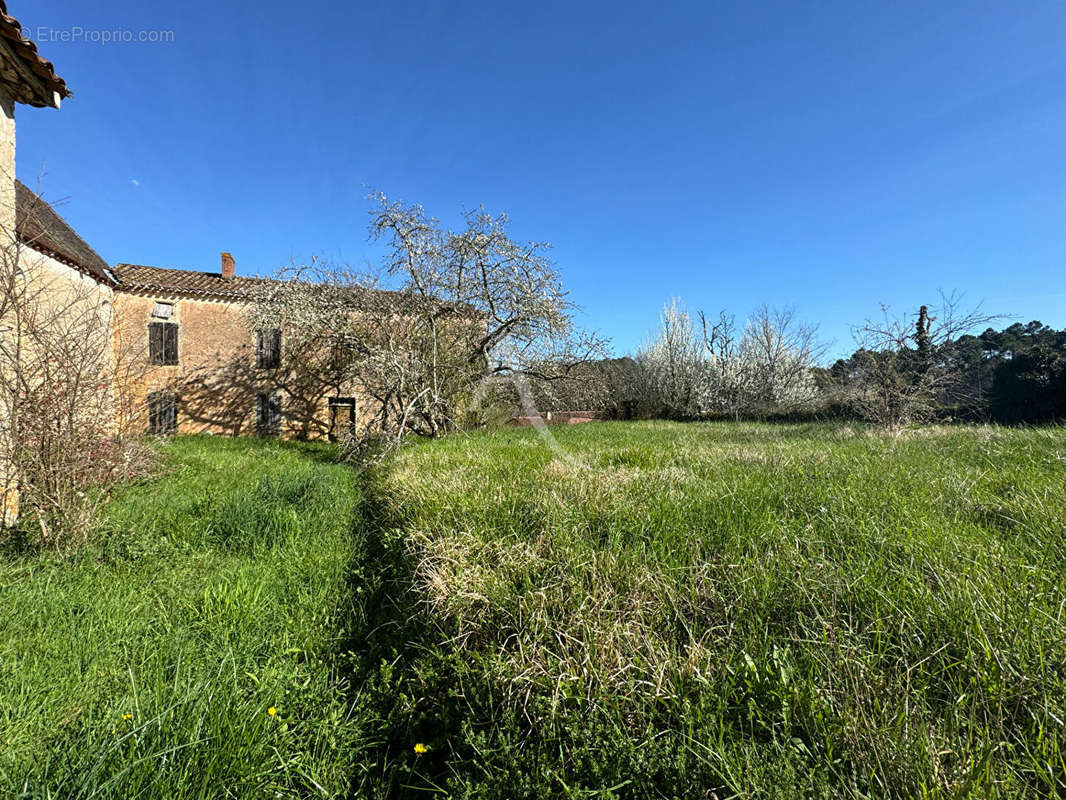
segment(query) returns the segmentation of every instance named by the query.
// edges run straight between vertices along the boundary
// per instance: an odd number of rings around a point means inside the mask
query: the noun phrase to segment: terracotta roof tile
[[[11,91],[17,101],[33,106],[42,107],[57,105],[54,94],[61,98],[70,98],[72,94],[63,79],[56,74],[53,64],[39,55],[35,43],[24,36],[19,21],[8,14],[5,0],[0,0],[0,37],[8,49],[21,61],[21,65],[39,82],[39,86],[35,86],[23,75],[9,74],[7,70],[0,72],[0,76]]]
[[[167,294],[238,301],[247,301],[256,297],[254,290],[278,281],[270,278],[234,276],[226,279],[218,272],[165,268],[121,263],[114,266],[113,271],[120,289],[132,292]],[[380,290],[363,290],[370,293],[401,299],[405,296],[399,293]]]
[[[144,294],[171,295],[235,301],[252,301],[256,296],[255,289],[278,281],[272,278],[249,277],[235,276],[231,278],[223,278],[221,273],[157,267],[124,263],[118,263],[112,269],[119,290]],[[386,300],[389,307],[398,312],[418,302],[413,296],[402,292],[374,289],[357,290],[352,288],[353,307],[358,307],[376,297]],[[477,316],[478,312],[470,306],[446,303],[441,306],[449,306],[463,314]]]
[[[128,291],[138,291],[159,292],[237,300],[248,299],[254,286],[260,286],[270,279],[243,277],[223,278],[219,272],[209,272],[120,263],[115,265],[114,272],[120,286]]]

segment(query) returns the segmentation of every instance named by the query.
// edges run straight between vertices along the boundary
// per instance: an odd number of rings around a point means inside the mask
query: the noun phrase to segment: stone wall
[[[16,135],[14,101],[1,86],[0,89],[0,230],[3,234],[2,246],[6,246],[15,240],[15,222],[16,216],[15,195],[16,165],[15,157],[16,151]]]
[[[16,240],[15,229],[16,210],[15,201],[15,132],[14,99],[0,86],[0,258],[12,252]],[[0,457],[0,524],[9,525],[18,517],[18,502],[17,477],[7,460]],[[0,453],[10,450],[4,439],[9,429],[9,421],[4,402],[0,401]],[[0,364],[0,369],[6,369],[7,365]]]
[[[515,427],[532,426],[540,422],[551,425],[575,425],[595,421],[603,418],[603,413],[591,411],[549,411],[539,415],[532,416],[528,415],[515,417],[508,423]]]
[[[282,436],[312,439],[327,438],[331,433],[332,416],[329,403],[330,397],[356,397],[356,388],[331,381],[326,373],[307,368],[313,363],[314,353],[300,359],[298,367],[284,366],[298,360],[288,353],[284,334],[282,368],[258,369],[255,334],[248,325],[244,305],[229,301],[119,292],[115,301],[115,352],[134,352],[133,368],[121,391],[135,411],[129,426],[134,433],[148,431],[148,395],[159,390],[171,391],[178,397],[178,432],[229,435],[256,435],[258,394],[280,394],[282,412]],[[151,365],[148,348],[148,324],[166,321],[178,324],[178,365]],[[172,304],[172,316],[167,320],[152,317],[156,303]]]

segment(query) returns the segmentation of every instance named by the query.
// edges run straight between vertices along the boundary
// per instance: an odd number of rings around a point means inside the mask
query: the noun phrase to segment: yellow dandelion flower
[[[127,713],[123,715],[122,720],[127,721],[132,720],[133,716],[131,713]]]
[[[423,743],[419,742],[414,745],[414,752],[418,754],[423,754],[428,752],[428,747]]]
[[[271,716],[276,716],[277,712],[276,708],[272,706],[272,707],[268,708],[267,713]]]

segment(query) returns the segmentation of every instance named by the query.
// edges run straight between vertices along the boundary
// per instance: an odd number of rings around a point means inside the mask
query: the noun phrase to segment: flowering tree
[[[517,241],[509,233],[507,215],[492,216],[481,209],[464,212],[462,230],[449,231],[417,205],[398,203],[376,194],[370,229],[372,239],[385,245],[386,255],[379,268],[362,270],[318,262],[281,271],[275,281],[263,282],[249,313],[253,327],[283,327],[286,351],[309,349],[328,354],[340,381],[356,385],[372,410],[365,418],[365,430],[396,441],[406,432],[433,437],[463,424],[483,380],[527,374],[552,381],[602,353],[603,341],[577,329],[572,318],[577,308],[569,299],[545,243]]]
[[[708,385],[709,371],[709,354],[705,343],[697,337],[695,323],[680,301],[675,299],[664,307],[660,316],[659,332],[638,351],[636,360],[641,369],[643,399],[647,411],[654,416],[689,418],[707,413],[711,399]]]
[[[698,316],[698,325],[677,300],[664,307],[659,332],[638,353],[637,360],[643,374],[643,392],[650,413],[685,418],[721,413],[736,418],[759,417],[809,408],[817,399],[818,393],[812,371],[824,350],[817,340],[816,327],[800,324],[791,310],[777,311],[762,307],[749,318],[740,337],[735,336],[735,318],[723,312],[713,321],[701,312]]]
[[[771,414],[809,409],[818,399],[818,391],[812,371],[824,353],[824,347],[817,341],[817,327],[799,322],[791,309],[772,310],[763,305],[754,312],[747,322],[744,335],[739,343],[732,371],[742,379],[736,393],[740,398],[736,412],[758,417]]]

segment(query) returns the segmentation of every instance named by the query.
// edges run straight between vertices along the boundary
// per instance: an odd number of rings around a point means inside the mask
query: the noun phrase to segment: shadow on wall
[[[351,385],[329,355],[294,348],[286,352],[276,367],[260,367],[255,353],[246,345],[232,358],[220,364],[191,369],[184,377],[174,379],[167,388],[177,396],[182,429],[199,432],[209,431],[229,435],[279,435],[299,439],[325,439],[334,434],[334,415],[329,399],[355,395]],[[272,397],[280,401],[280,419],[271,419],[269,410]]]

